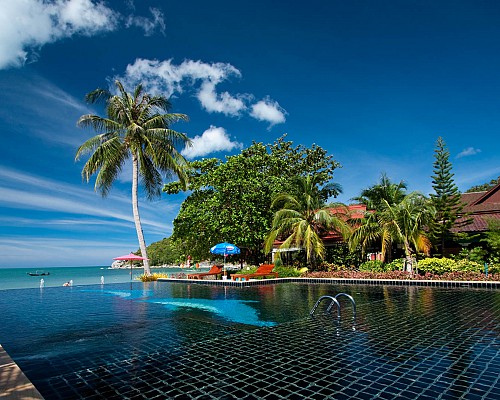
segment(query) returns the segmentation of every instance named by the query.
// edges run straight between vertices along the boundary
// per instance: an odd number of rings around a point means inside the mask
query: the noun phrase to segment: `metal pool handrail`
[[[332,296],[328,295],[324,295],[319,298],[310,312],[310,316],[312,316],[322,300],[327,299],[327,298],[333,300],[330,304],[327,309],[327,312],[329,312],[333,306],[333,304],[337,304],[337,318],[340,318],[340,304],[336,298]]]
[[[327,313],[330,312],[334,305],[338,306],[337,307],[337,318],[340,318],[340,304],[338,300],[336,299],[340,296],[343,296],[348,298],[351,302],[353,309],[353,320],[357,319],[356,318],[356,305],[355,301],[351,295],[344,293],[340,293],[335,296],[325,295],[320,297],[317,301],[313,307],[310,312],[310,316],[313,316],[315,311],[321,302],[325,299],[330,299],[332,300],[326,310]]]
[[[353,319],[356,319],[356,304],[354,298],[348,294],[344,293],[340,293],[336,295],[335,298],[336,299],[340,296],[342,296],[347,297],[350,301],[352,305],[353,311]],[[327,311],[331,310],[332,304],[328,307]]]

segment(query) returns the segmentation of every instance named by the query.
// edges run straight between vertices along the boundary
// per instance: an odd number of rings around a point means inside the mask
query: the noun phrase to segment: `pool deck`
[[[39,392],[27,378],[18,366],[10,357],[0,344],[0,399],[18,400],[38,400],[43,398]]]

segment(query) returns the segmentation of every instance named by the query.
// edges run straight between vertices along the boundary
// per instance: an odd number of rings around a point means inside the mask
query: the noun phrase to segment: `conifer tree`
[[[432,186],[435,192],[430,194],[431,201],[436,211],[434,221],[431,225],[431,239],[440,252],[444,257],[446,240],[453,237],[451,230],[454,226],[457,226],[457,221],[463,213],[464,204],[460,200],[461,195],[453,179],[452,165],[449,159],[450,154],[442,137],[439,137],[436,143],[434,167],[432,178]],[[460,225],[468,223],[465,219]]]

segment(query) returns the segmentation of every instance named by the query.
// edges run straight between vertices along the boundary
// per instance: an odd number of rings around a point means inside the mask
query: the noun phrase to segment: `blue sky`
[[[347,203],[363,189],[376,183],[384,171],[394,181],[405,180],[410,189],[430,194],[436,139],[442,135],[449,149],[456,184],[462,191],[500,176],[500,3],[495,0],[455,1],[313,0],[296,6],[287,1],[164,1],[30,0],[18,1],[0,0],[0,129],[3,149],[0,164],[0,267],[32,267],[92,265],[109,265],[114,257],[138,249],[130,202],[130,168],[125,170],[106,199],[102,199],[80,176],[83,163],[74,163],[75,149],[93,133],[76,127],[76,121],[82,114],[102,112],[84,103],[84,95],[98,87],[107,87],[116,77],[132,87],[141,80],[149,90],[171,96],[173,111],[187,114],[191,121],[175,124],[174,129],[187,133],[194,141],[194,148],[184,154],[190,159],[231,155],[255,141],[270,143],[285,133],[294,143],[308,146],[315,143],[326,149],[343,167],[335,172],[334,181],[343,185],[344,193],[337,199]],[[169,236],[183,196],[163,196],[159,201],[139,203],[147,244]]]

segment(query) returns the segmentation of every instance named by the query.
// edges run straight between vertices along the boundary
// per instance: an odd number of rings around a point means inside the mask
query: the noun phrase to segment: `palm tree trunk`
[[[404,244],[406,260],[405,265],[406,263],[406,271],[412,273],[413,275],[413,261],[411,249],[410,245],[407,239],[405,237],[404,242]]]
[[[132,186],[132,201],[134,221],[142,257],[146,258],[143,262],[144,268],[144,274],[149,276],[151,273],[149,264],[149,260],[147,260],[147,253],[146,246],[142,229],[139,212],[138,203],[138,162],[136,154],[132,154],[133,169]]]

